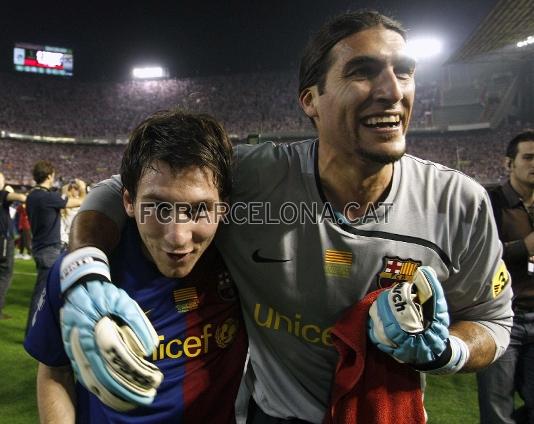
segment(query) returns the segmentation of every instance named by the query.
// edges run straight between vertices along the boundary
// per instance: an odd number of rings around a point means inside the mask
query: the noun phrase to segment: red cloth
[[[382,289],[371,293],[349,310],[336,324],[332,331],[333,341],[340,355],[336,370],[335,379],[331,394],[331,402],[324,420],[324,424],[417,424],[426,422],[422,396],[420,374],[408,366],[397,362],[388,355],[382,352],[371,343],[367,343],[367,324],[369,308]]]
[[[17,208],[16,210],[19,215],[18,226],[17,230],[21,231],[26,230],[30,230],[30,226],[29,219],[27,214],[26,209],[21,203]]]

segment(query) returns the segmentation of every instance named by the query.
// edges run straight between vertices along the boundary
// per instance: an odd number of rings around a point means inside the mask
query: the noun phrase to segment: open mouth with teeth
[[[369,128],[395,128],[399,126],[401,121],[400,115],[386,115],[382,116],[376,116],[368,117],[362,120],[363,125]]]
[[[171,260],[178,261],[182,259],[187,256],[187,253],[171,253],[167,252],[167,255]]]

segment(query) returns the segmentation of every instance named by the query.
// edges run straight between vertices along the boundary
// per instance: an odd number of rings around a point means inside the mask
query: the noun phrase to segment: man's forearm
[[[73,375],[70,366],[60,367],[49,367],[39,362],[37,377],[37,396],[40,421],[41,424],[54,423],[74,424],[75,420],[75,385]]]
[[[450,327],[450,334],[460,338],[467,344],[470,353],[468,361],[460,372],[473,372],[485,367],[492,363],[494,359],[496,351],[496,345],[494,340],[485,327],[474,322],[466,321],[460,321],[453,323]]]
[[[73,221],[69,238],[69,250],[71,251],[88,246],[95,246],[109,255],[117,245],[120,239],[120,234],[116,225],[112,220],[102,213],[94,211],[84,211],[77,214]]]
[[[18,201],[23,203],[26,202],[26,195],[20,193],[10,192],[7,196],[7,201],[12,202]]]

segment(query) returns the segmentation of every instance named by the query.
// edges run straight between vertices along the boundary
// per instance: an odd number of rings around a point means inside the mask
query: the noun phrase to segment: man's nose
[[[192,224],[191,218],[183,215],[180,215],[176,221],[168,224],[166,229],[165,236],[166,242],[172,246],[177,249],[184,247],[189,246],[190,242],[192,238]]]
[[[384,103],[395,104],[399,102],[403,97],[403,93],[401,85],[396,74],[395,73],[393,68],[387,67],[375,78],[374,85],[374,95],[375,99]]]

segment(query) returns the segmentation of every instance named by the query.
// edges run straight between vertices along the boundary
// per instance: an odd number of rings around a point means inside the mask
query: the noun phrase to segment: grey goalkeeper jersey
[[[501,261],[501,247],[485,190],[474,181],[457,171],[407,155],[394,164],[393,180],[389,194],[382,204],[368,208],[364,217],[357,222],[348,223],[325,202],[317,178],[317,140],[285,145],[237,146],[231,213],[216,241],[238,286],[250,343],[250,365],[245,379],[256,401],[267,414],[284,418],[294,417],[316,423],[322,422],[338,355],[332,345],[330,329],[345,311],[371,291],[398,281],[409,280],[419,265],[432,265],[443,285],[452,321],[460,320],[476,321],[487,328],[500,346],[506,346],[512,315],[510,305],[511,291],[507,273]],[[120,224],[121,206],[118,196],[119,183],[116,179],[92,192],[82,208],[102,211]],[[346,208],[359,207],[353,203]]]

